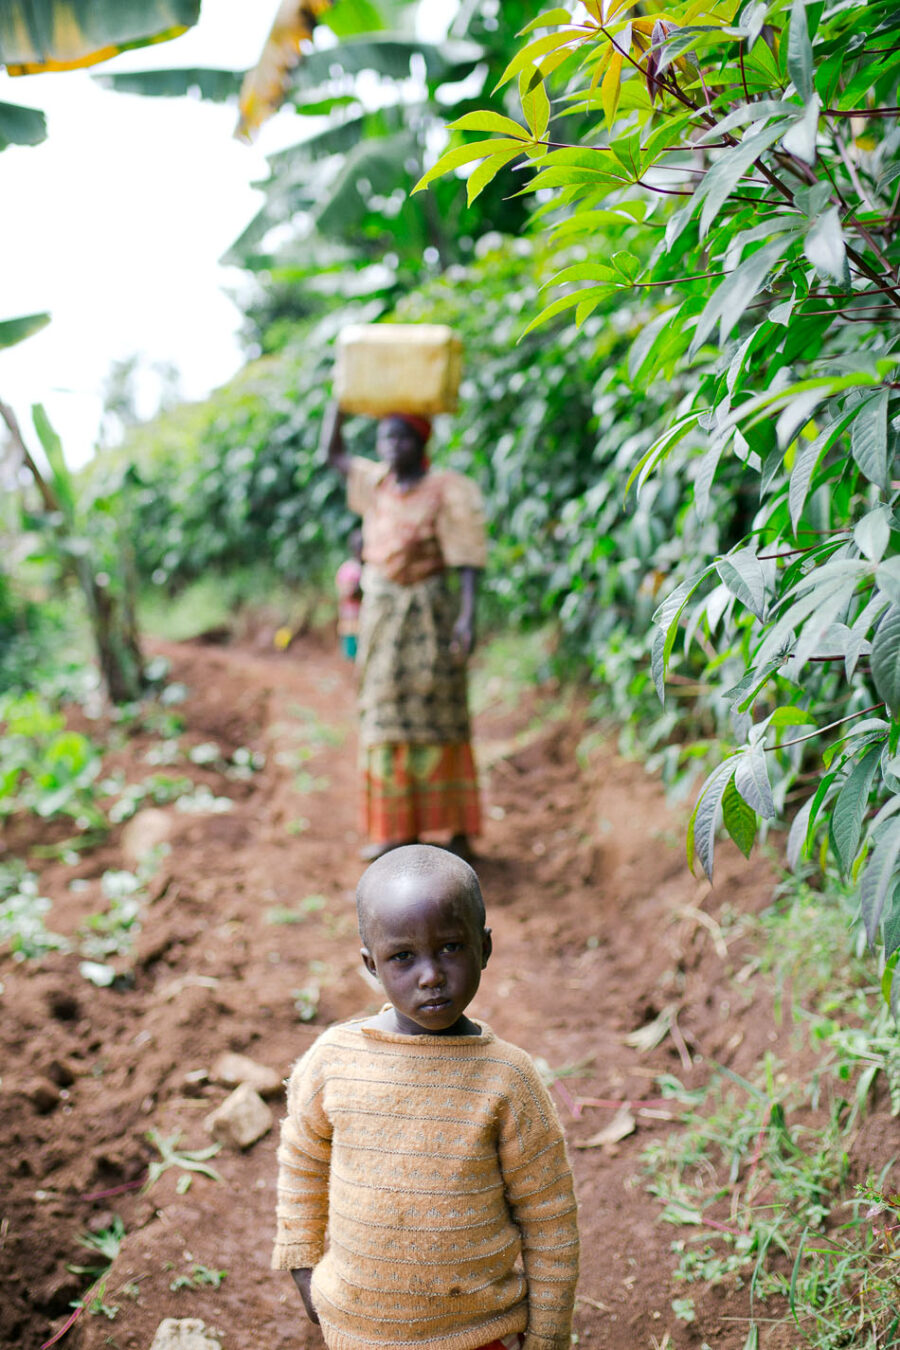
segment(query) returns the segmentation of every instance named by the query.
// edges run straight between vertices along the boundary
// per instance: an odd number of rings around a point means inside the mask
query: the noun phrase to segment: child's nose
[[[429,988],[438,987],[442,985],[444,981],[442,972],[436,962],[427,962],[423,964],[420,972],[419,981],[421,987]]]

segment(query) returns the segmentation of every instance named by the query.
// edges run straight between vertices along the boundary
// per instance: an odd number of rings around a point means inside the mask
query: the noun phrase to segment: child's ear
[[[491,929],[485,928],[482,935],[482,956],[481,969],[485,968],[492,953],[493,947]]]
[[[364,946],[360,949],[360,954],[364,965],[369,974],[379,980],[379,977],[374,960],[368,948]]]

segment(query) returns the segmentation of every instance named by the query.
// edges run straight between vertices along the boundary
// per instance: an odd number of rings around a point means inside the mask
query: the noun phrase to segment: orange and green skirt
[[[365,748],[362,755],[363,805],[362,828],[368,839],[376,843],[415,840],[425,833],[447,831],[451,834],[477,835],[480,831],[481,822],[476,773],[471,743],[437,745],[406,743],[382,744]]]
[[[468,713],[466,666],[452,655],[451,644],[458,603],[443,572],[410,585],[394,584],[367,566],[364,571],[358,658],[363,824],[366,837],[375,844],[415,839],[425,833],[477,834],[480,830],[480,811]]]

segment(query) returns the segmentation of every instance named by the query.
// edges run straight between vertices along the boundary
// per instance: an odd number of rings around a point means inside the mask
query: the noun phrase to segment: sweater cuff
[[[525,1336],[521,1350],[569,1350],[571,1343],[571,1333],[567,1331],[563,1333],[549,1333],[545,1336],[537,1333],[532,1330],[527,1330]]]
[[[276,1270],[310,1269],[316,1266],[321,1259],[323,1254],[321,1246],[307,1243],[293,1243],[281,1242],[274,1245],[271,1261],[271,1269]]]

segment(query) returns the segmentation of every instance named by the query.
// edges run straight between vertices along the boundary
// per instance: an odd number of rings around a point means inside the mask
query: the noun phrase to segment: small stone
[[[256,1091],[246,1083],[241,1083],[218,1108],[207,1116],[204,1122],[205,1127],[212,1137],[231,1147],[246,1149],[267,1133],[273,1123],[272,1112]]]
[[[148,1350],[221,1350],[221,1342],[211,1333],[207,1332],[204,1322],[200,1319],[192,1318],[183,1319],[167,1318],[160,1323]]]
[[[228,1052],[220,1056],[213,1069],[212,1075],[215,1080],[229,1086],[235,1086],[246,1083],[262,1097],[278,1095],[283,1091],[283,1081],[281,1076],[274,1070],[244,1055]]]
[[[138,812],[127,823],[122,831],[121,844],[123,855],[126,861],[133,866],[154,849],[169,840],[173,832],[173,819],[169,814],[156,808],[148,808]]]

